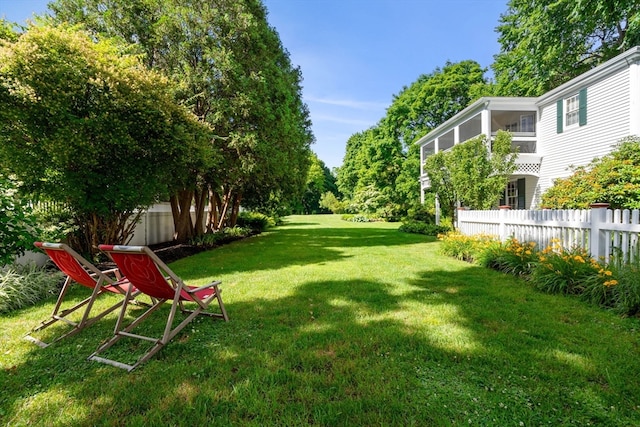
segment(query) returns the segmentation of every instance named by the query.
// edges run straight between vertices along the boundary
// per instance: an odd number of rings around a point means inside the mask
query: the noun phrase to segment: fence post
[[[500,240],[503,242],[507,240],[508,236],[507,237],[506,216],[506,212],[510,210],[510,206],[508,205],[502,205],[500,206],[499,207],[499,230]]]
[[[604,253],[606,249],[605,233],[601,231],[601,225],[605,223],[607,211],[610,205],[607,203],[594,203],[590,205],[591,211],[591,224],[589,244],[591,257],[596,259],[602,256],[606,257],[609,255]]]

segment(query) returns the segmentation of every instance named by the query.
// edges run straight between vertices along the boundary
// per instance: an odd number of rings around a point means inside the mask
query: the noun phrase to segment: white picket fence
[[[496,236],[503,241],[512,237],[522,242],[536,242],[539,248],[546,248],[556,239],[564,248],[581,247],[590,253],[593,258],[602,258],[608,261],[614,256],[625,261],[635,260],[639,257],[640,210],[609,210],[607,204],[595,204],[588,210],[512,210],[506,209],[481,211],[458,210],[458,230],[466,235],[483,234]]]

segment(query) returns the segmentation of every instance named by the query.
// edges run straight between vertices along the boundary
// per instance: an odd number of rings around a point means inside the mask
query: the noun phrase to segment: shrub
[[[44,299],[57,293],[63,276],[61,272],[50,272],[40,268],[32,264],[25,266],[14,265],[0,272],[0,313],[5,313],[32,305]]]
[[[340,214],[345,212],[346,208],[345,203],[339,200],[333,192],[328,191],[322,194],[319,202],[319,206],[329,210],[335,214]]]
[[[46,203],[36,203],[33,208],[33,215],[38,224],[38,239],[42,241],[47,241],[52,242],[63,241],[80,230],[72,211],[66,206],[60,204]]]
[[[436,220],[435,214],[431,209],[426,206],[422,204],[418,204],[413,206],[407,210],[407,214],[405,218],[403,218],[403,222],[421,222],[429,224],[435,224]]]
[[[212,233],[208,233],[192,238],[189,243],[192,245],[202,247],[211,248],[250,236],[252,233],[252,229],[245,227],[239,227],[237,226],[232,228],[225,228],[219,231]]]
[[[461,260],[472,262],[478,258],[485,251],[491,246],[496,244],[496,240],[494,236],[484,235],[478,235],[470,236],[464,235],[458,232],[450,232],[443,235],[438,236],[442,243],[440,250],[445,255],[454,257]]]
[[[260,233],[267,230],[270,227],[275,226],[275,220],[271,218],[264,214],[257,212],[243,212],[238,215],[236,223],[238,227],[248,228],[257,233]]]
[[[358,223],[371,222],[377,221],[380,220],[376,218],[371,216],[360,214],[343,214],[341,217],[342,220],[352,222],[360,222]]]
[[[450,227],[441,226],[434,224],[416,221],[406,221],[400,226],[398,230],[402,232],[412,233],[417,234],[422,234],[431,236],[435,236],[446,233],[450,231]]]
[[[538,260],[538,252],[535,247],[535,242],[522,243],[514,238],[510,238],[506,243],[494,242],[486,247],[478,254],[477,264],[510,274],[521,276],[529,276]]]
[[[36,228],[36,224],[33,216],[29,214],[29,208],[26,202],[17,194],[17,187],[14,182],[7,178],[0,176],[0,266],[12,264],[17,256],[24,254],[27,249],[31,248],[35,240]]]
[[[613,271],[605,285],[601,285],[605,290],[611,300],[606,301],[617,313],[630,316],[637,315],[640,311],[640,259],[636,258],[626,263],[620,263],[615,261],[610,264],[608,271]]]
[[[611,275],[610,271],[606,270],[583,249],[578,247],[570,249],[563,248],[556,240],[552,245],[539,252],[538,262],[531,275],[532,281],[535,287],[545,292],[572,295],[580,295],[587,289],[587,285],[599,277],[606,277]]]

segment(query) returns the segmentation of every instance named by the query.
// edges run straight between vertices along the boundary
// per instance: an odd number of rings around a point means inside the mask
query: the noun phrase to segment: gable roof
[[[640,62],[640,46],[636,46],[582,74],[536,98],[532,97],[483,97],[474,102],[448,120],[417,140],[415,144],[422,145],[443,135],[475,114],[485,109],[490,110],[520,110],[524,110],[553,102],[557,99],[565,97],[569,94],[576,91],[579,87],[591,84],[635,63]]]

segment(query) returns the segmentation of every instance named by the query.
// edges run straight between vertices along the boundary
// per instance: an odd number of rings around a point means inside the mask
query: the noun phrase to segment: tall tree
[[[124,243],[130,237],[141,210],[156,202],[183,171],[207,150],[211,130],[186,109],[175,103],[169,81],[159,74],[145,69],[133,55],[121,56],[119,47],[106,41],[95,42],[89,35],[72,27],[31,27],[14,42],[3,42],[0,46],[0,141],[0,166],[21,181],[23,191],[44,195],[71,207],[84,233],[78,245],[87,252],[95,251],[98,243]]]
[[[282,46],[278,34],[267,24],[266,11],[259,0],[59,0],[51,5],[57,21],[81,22],[96,33],[119,37],[136,46],[144,55],[147,66],[161,70],[179,83],[178,98],[187,104],[198,117],[212,125],[217,136],[214,144],[224,162],[217,168],[194,172],[189,182],[171,198],[179,238],[204,231],[198,229],[199,220],[191,224],[189,209],[195,197],[197,215],[202,215],[207,199],[209,204],[208,229],[234,224],[240,203],[248,207],[262,207],[273,201],[299,197],[304,185],[308,164],[309,147],[313,140],[307,107],[301,102],[301,71],[291,65],[288,54]]]
[[[475,61],[464,61],[457,63],[447,62],[443,69],[438,68],[430,74],[421,75],[416,81],[396,95],[384,118],[374,127],[364,132],[353,135],[348,141],[343,166],[339,169],[338,182],[340,190],[347,197],[353,200],[375,200],[385,211],[385,215],[396,217],[407,212],[410,206],[418,203],[420,187],[417,179],[420,168],[420,154],[415,142],[431,130],[465,108],[486,85],[484,70]],[[369,207],[375,203],[366,203]]]
[[[496,57],[493,66],[499,94],[507,96],[538,96],[581,74],[640,42],[640,2],[636,0],[545,0],[533,1],[511,0],[506,13],[502,15],[497,29],[502,50]]]
[[[418,139],[459,112],[472,102],[480,87],[484,87],[486,83],[484,76],[485,71],[476,61],[466,60],[456,63],[447,62],[443,68],[436,68],[432,73],[419,76],[417,80],[409,86],[402,89],[400,93],[394,96],[392,104],[387,110],[384,120],[387,128],[393,138],[398,140],[406,147],[410,146]]]

